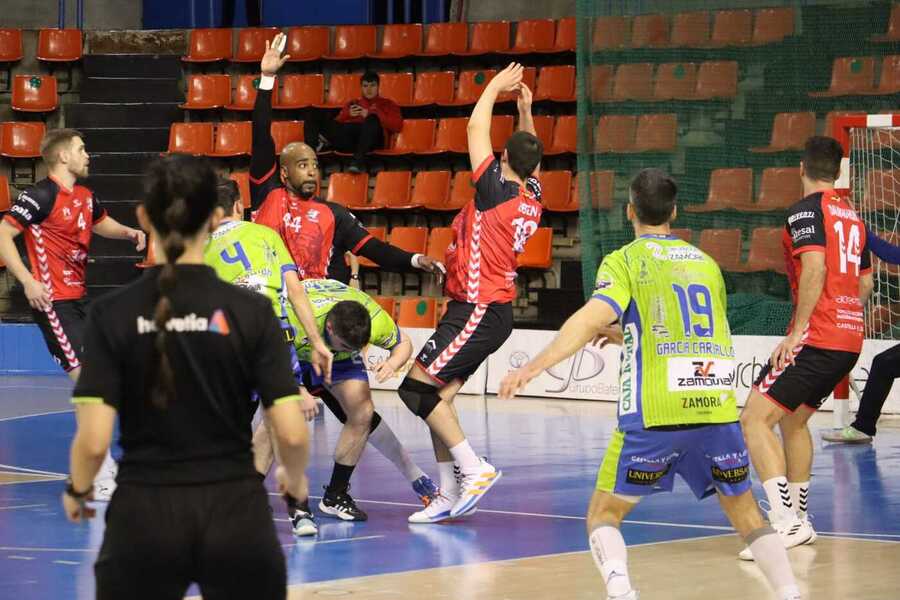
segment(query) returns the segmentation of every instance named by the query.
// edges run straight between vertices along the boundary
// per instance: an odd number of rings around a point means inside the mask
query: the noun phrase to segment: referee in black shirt
[[[157,260],[165,264],[149,269],[141,279],[93,303],[86,328],[83,370],[73,395],[79,425],[71,449],[71,476],[62,500],[67,516],[74,522],[93,515],[85,506],[94,476],[110,444],[116,413],[119,417],[122,452],[117,489],[107,510],[105,535],[95,567],[98,600],[116,599],[181,600],[191,582],[198,582],[205,600],[286,598],[286,568],[260,475],[254,469],[251,448],[252,391],[257,391],[268,414],[283,461],[278,474],[280,488],[301,500],[308,496],[305,474],[308,450],[308,435],[282,334],[268,298],[220,281],[212,269],[203,265],[203,248],[222,213],[216,208],[216,175],[205,159],[173,154],[158,160],[150,168],[145,181],[145,197],[137,212],[142,228],[152,230]]]

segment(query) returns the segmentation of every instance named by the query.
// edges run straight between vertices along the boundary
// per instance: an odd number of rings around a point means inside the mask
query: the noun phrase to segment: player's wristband
[[[353,280],[359,280],[360,278],[359,274],[357,273],[353,273],[350,275],[350,279]]]
[[[92,486],[83,492],[78,492],[74,487],[73,482],[71,476],[67,478],[66,483],[65,493],[72,498],[79,501],[83,501],[87,499],[87,498],[93,490]]]
[[[273,90],[276,78],[273,76],[262,74],[260,78],[258,89],[263,90]]]

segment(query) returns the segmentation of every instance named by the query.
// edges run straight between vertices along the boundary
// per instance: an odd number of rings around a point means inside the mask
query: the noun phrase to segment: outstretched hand
[[[278,33],[271,42],[266,41],[266,50],[261,61],[261,71],[263,75],[274,76],[277,72],[290,57],[290,55],[281,56],[286,42],[286,37],[284,33]]]
[[[499,93],[511,92],[519,89],[523,78],[524,68],[521,64],[513,62],[496,74],[489,84],[489,86],[493,86]]]
[[[530,112],[532,104],[533,96],[531,91],[523,81],[519,86],[519,95],[517,98],[517,107],[519,112],[522,113]]]

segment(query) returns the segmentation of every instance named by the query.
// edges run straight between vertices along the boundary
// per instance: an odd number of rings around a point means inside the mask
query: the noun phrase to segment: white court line
[[[21,560],[33,560],[36,558],[34,557],[15,555],[8,555],[7,557],[8,559]]]
[[[13,466],[15,465],[0,464],[0,469],[6,469],[20,472],[28,474],[45,475],[49,476],[62,477],[64,478],[68,475],[60,473],[23,467]]]
[[[0,510],[9,510],[30,508],[44,507],[48,505],[46,503],[42,504],[34,504],[26,505],[8,506],[0,507]]]
[[[385,535],[374,535],[370,536],[363,536],[351,538],[345,538],[330,540],[324,540],[320,541],[318,540],[307,542],[305,543],[298,539],[295,543],[289,544],[282,544],[282,548],[289,548],[296,547],[298,544],[302,546],[309,545],[319,545],[340,543],[360,541],[367,540],[385,538]]]
[[[67,409],[63,410],[51,411],[46,412],[30,414],[7,417],[0,418],[0,422],[9,421],[33,417],[44,416],[58,414],[69,413],[74,412],[74,409]]]
[[[57,560],[51,561],[56,564],[69,565],[78,565],[82,563],[75,561]]]
[[[78,549],[72,548],[50,548],[28,547],[14,547],[5,546],[0,547],[0,551],[38,552],[89,552],[96,553],[99,549],[83,548]]]

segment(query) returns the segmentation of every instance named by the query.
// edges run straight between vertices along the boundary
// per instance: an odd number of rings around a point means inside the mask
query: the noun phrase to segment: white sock
[[[368,442],[386,458],[395,465],[400,472],[411,482],[426,474],[413,462],[411,457],[394,433],[386,421],[382,419],[374,431],[369,434]]]
[[[745,540],[750,548],[756,563],[763,572],[767,579],[778,595],[779,600],[799,600],[801,597],[787,554],[780,536],[769,526],[764,526],[748,535]]]
[[[625,542],[618,528],[610,526],[600,526],[593,530],[589,538],[591,553],[595,563],[602,574],[605,582],[608,596],[613,598],[629,594],[632,590],[627,568],[627,551]]]
[[[465,474],[471,473],[477,471],[481,465],[481,461],[470,445],[467,439],[465,439],[455,446],[449,449],[455,461],[460,467],[461,471]]]
[[[459,494],[458,486],[454,471],[455,462],[451,461],[445,462],[438,462],[439,478],[440,481],[439,486],[442,492],[447,496],[451,497],[460,495]]]
[[[810,484],[809,480],[802,482],[789,482],[791,499],[793,504],[797,511],[806,513],[808,509],[808,495]]]
[[[765,491],[772,510],[780,512],[794,512],[796,508],[791,498],[790,488],[786,477],[782,476],[778,476],[765,481],[763,485]]]

